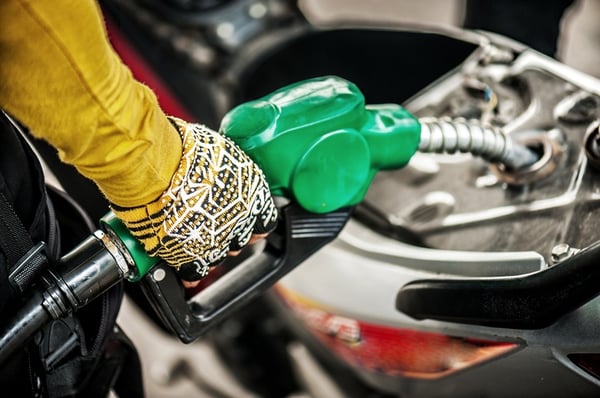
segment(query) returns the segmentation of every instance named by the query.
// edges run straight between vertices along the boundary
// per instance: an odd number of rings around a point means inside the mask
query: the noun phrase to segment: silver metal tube
[[[519,144],[496,128],[489,126],[483,126],[477,122],[458,119],[423,118],[419,120],[421,127],[421,139],[418,151],[432,153],[453,153],[460,152],[473,154],[493,163],[502,163],[509,169],[516,170],[529,166],[537,161],[539,157],[536,153],[524,145]]]

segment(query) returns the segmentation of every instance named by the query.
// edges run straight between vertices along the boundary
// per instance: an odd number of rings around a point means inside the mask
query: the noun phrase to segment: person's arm
[[[150,255],[160,256],[177,269],[184,280],[196,280],[206,275],[210,267],[275,227],[277,211],[263,174],[259,167],[229,139],[203,126],[167,117],[161,110],[151,90],[133,79],[131,73],[114,52],[107,39],[100,10],[94,0],[2,0],[0,6],[0,106],[28,127],[34,135],[44,139],[58,149],[62,160],[75,166],[82,174],[95,182],[111,203],[115,213],[141,242]]]
[[[57,148],[63,161],[74,166],[85,176],[95,181],[109,200],[117,205],[127,207],[143,205],[157,198],[167,187],[180,159],[182,140],[159,107],[152,91],[135,80],[110,46],[97,4],[91,0],[4,0],[0,4],[0,106],[26,125],[34,135],[44,139]]]

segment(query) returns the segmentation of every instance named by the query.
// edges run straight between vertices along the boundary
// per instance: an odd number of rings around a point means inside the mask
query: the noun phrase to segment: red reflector
[[[377,325],[336,315],[323,309],[318,305],[284,288],[279,284],[274,287],[276,292],[319,341],[350,365],[371,371],[396,376],[430,379],[439,378],[499,356],[517,348],[518,344],[451,336],[435,333]]]
[[[599,379],[600,379],[600,353],[578,353],[576,354],[570,354],[567,356],[572,362],[591,375]]]

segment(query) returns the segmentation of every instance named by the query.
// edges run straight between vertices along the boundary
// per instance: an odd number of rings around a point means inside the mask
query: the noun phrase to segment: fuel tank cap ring
[[[526,185],[540,180],[548,176],[554,172],[558,165],[562,156],[563,151],[560,144],[557,141],[550,138],[551,134],[544,131],[540,131],[529,135],[528,137],[519,140],[519,142],[540,155],[538,160],[531,165],[518,169],[509,169],[503,164],[493,164],[490,166],[492,171],[496,176],[498,180],[511,185]]]

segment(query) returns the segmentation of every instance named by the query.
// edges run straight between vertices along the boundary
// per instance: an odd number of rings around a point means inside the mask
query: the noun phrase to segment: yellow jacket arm
[[[144,205],[159,197],[168,186],[181,158],[182,144],[179,135],[160,108],[152,90],[136,81],[109,44],[100,9],[94,0],[1,0],[0,8],[0,106],[30,129],[32,134],[47,141],[58,150],[61,160],[76,167],[79,172],[95,182],[111,203],[126,207]]]

